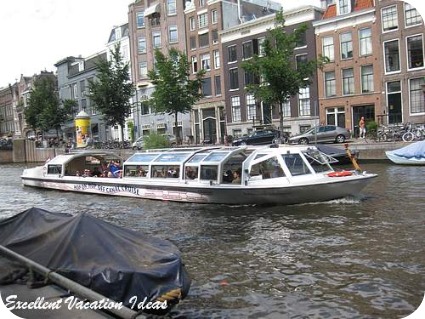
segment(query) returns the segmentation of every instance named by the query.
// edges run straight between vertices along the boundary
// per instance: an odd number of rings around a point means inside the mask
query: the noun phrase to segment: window
[[[420,15],[416,9],[411,5],[406,2],[404,4],[405,23],[406,27],[420,24],[422,23],[422,19]]]
[[[411,79],[410,82],[410,86],[409,90],[410,96],[410,113],[413,114],[419,113],[423,113],[425,112],[425,108],[424,93],[422,87],[425,83],[423,78],[419,78],[415,79]]]
[[[138,40],[138,52],[141,53],[146,53],[146,41],[145,37],[139,37]]]
[[[158,48],[161,47],[161,34],[158,32],[154,32],[152,36],[153,36],[153,44],[154,48]]]
[[[323,53],[322,51],[323,56],[329,58],[330,61],[334,61],[334,46],[333,37],[329,37],[324,37],[323,40]]]
[[[345,127],[345,112],[344,107],[337,107],[333,108],[327,108],[326,111],[326,121],[327,125],[334,125],[342,127]]]
[[[342,70],[343,91],[343,95],[347,95],[354,94],[354,73],[352,68],[348,69],[346,69]]]
[[[220,68],[220,54],[219,50],[214,50],[213,52],[214,64],[214,68],[216,69]]]
[[[140,78],[147,78],[148,72],[147,66],[147,62],[140,62],[139,64],[139,68]]]
[[[297,39],[296,43],[296,47],[303,47],[307,45],[306,34],[306,32],[304,31],[300,33]]]
[[[351,9],[350,0],[338,0],[338,15],[340,15],[350,13]]]
[[[199,0],[199,7],[203,7],[205,4],[205,0]]]
[[[238,69],[236,68],[234,68],[229,70],[230,90],[234,90],[239,88],[238,77]]]
[[[253,45],[252,41],[249,41],[242,44],[242,49],[243,59],[247,59],[252,57],[253,55]]]
[[[407,38],[408,63],[408,67],[409,69],[420,68],[424,66],[423,44],[422,35],[418,35],[411,37]]]
[[[367,28],[359,30],[359,40],[360,52],[360,56],[371,55],[372,53],[372,37],[371,28]]]
[[[300,88],[298,96],[299,104],[299,115],[302,116],[310,116],[311,111],[310,102],[310,94],[309,87],[304,87],[306,88]]]
[[[307,61],[307,54],[302,54],[304,55],[297,55],[296,58],[296,66],[297,70],[303,65],[301,64],[305,64]]]
[[[385,63],[385,71],[387,72],[391,72],[400,71],[399,50],[399,45],[398,40],[394,40],[392,41],[386,42],[384,43]]]
[[[240,101],[240,97],[238,96],[232,96],[231,99],[232,117],[232,122],[240,122],[241,120],[241,114]]]
[[[216,75],[214,78],[215,84],[215,94],[217,95],[221,95],[221,79],[220,75]]]
[[[256,106],[254,96],[255,95],[249,94],[247,95],[246,96],[247,115],[247,120],[257,119],[256,118]]]
[[[351,32],[349,32],[341,34],[340,38],[341,44],[341,59],[345,59],[352,58],[353,56],[352,36]]]
[[[252,84],[259,83],[259,79],[253,73],[248,71],[244,71],[244,82],[245,86]]]
[[[177,12],[176,7],[176,0],[167,0],[167,5],[168,15],[176,15]]]
[[[218,21],[218,11],[216,10],[212,10],[211,13],[211,20],[213,24],[217,23]]]
[[[291,117],[291,114],[290,101],[288,100],[286,101],[282,104],[282,109],[283,117]]]
[[[194,31],[196,27],[195,17],[190,17],[189,20],[189,25],[190,31]]]
[[[397,9],[395,4],[394,6],[383,8],[381,11],[382,23],[383,31],[388,31],[395,30],[398,28]]]
[[[237,56],[236,45],[232,45],[234,46],[229,46],[228,49],[228,62],[233,62],[237,61]]]
[[[212,35],[212,39],[213,43],[214,44],[218,43],[218,31],[219,30],[215,29],[211,31]]]
[[[212,96],[211,82],[211,78],[203,78],[202,83],[202,92],[203,96]]]
[[[387,97],[388,113],[387,111],[388,119],[388,124],[398,123],[402,123],[402,104],[401,85],[401,81],[393,81],[391,82],[387,82]]]
[[[209,53],[201,55],[201,65],[202,69],[207,70],[205,71],[209,71],[211,69],[210,64],[210,54]]]
[[[197,58],[196,56],[192,56],[191,58],[192,72],[195,73],[198,71],[197,62]]]
[[[169,26],[169,43],[174,43],[178,42],[178,37],[177,26]]]
[[[373,80],[373,65],[367,65],[361,67],[361,86],[362,93],[369,93],[374,91]]]
[[[198,28],[200,29],[208,26],[208,13],[205,13],[198,15]]]
[[[331,72],[325,72],[325,93],[326,97],[331,97],[336,95],[336,87],[335,72],[333,71]]]
[[[191,36],[190,39],[190,49],[192,50],[196,49],[196,38],[195,36]]]
[[[137,24],[137,28],[141,28],[145,27],[144,15],[144,11],[139,11],[141,12],[137,12],[136,16]]]
[[[264,46],[265,38],[259,38],[258,41],[258,52],[259,56],[264,56],[265,54]]]
[[[199,45],[199,47],[204,47],[209,46],[209,33],[204,33],[206,34],[202,34],[198,35]]]

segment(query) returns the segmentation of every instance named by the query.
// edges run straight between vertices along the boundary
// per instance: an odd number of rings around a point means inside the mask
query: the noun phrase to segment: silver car
[[[333,125],[325,125],[321,126],[316,126],[301,134],[296,135],[289,138],[289,143],[296,144],[306,144],[318,142],[322,143],[324,142],[343,143],[350,138],[350,133],[347,129]]]

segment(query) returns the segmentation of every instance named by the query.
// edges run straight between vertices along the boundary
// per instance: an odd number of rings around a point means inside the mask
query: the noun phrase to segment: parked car
[[[177,139],[175,135],[171,134],[163,134],[163,136],[165,136],[168,141],[170,145],[170,146],[174,146],[177,145]]]
[[[289,143],[296,144],[307,144],[317,142],[321,143],[326,142],[340,143],[344,143],[348,139],[350,138],[350,133],[347,129],[333,125],[323,125],[321,126],[317,126],[312,128],[304,133],[295,135],[289,138]]]
[[[280,135],[278,130],[272,129],[267,129],[263,130],[258,130],[254,131],[251,135],[245,136],[240,137],[233,140],[232,144],[233,146],[246,145],[253,145],[270,144],[274,143],[279,142],[279,137]]]
[[[140,136],[136,141],[132,143],[132,149],[135,150],[137,149],[138,150],[142,149],[144,146],[144,136]]]

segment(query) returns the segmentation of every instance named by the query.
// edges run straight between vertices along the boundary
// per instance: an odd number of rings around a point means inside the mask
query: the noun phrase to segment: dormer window
[[[337,9],[338,15],[340,15],[347,14],[351,12],[351,1],[349,0],[338,0],[337,5]]]

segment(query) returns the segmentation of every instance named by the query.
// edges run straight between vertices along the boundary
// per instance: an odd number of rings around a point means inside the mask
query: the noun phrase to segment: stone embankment
[[[52,158],[59,154],[63,154],[65,150],[61,148],[35,148],[35,145],[33,141],[23,140],[16,140],[14,143],[13,151],[8,151],[0,150],[0,164],[5,163],[40,163]],[[397,149],[408,145],[404,142],[380,142],[380,143],[365,139],[354,139],[348,142],[349,149],[353,152],[358,152],[359,156],[359,161],[379,161],[388,160],[385,155],[385,151]],[[118,149],[116,150],[112,150],[125,159],[129,157],[137,151],[129,149]],[[329,144],[332,146],[344,149],[344,144]]]

